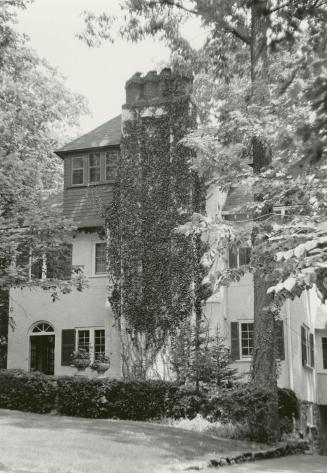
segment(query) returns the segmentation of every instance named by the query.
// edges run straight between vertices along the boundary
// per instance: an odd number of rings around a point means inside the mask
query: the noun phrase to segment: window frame
[[[242,320],[237,322],[239,322],[239,346],[240,360],[244,360],[248,361],[252,360],[253,356],[254,340],[254,321],[248,320]],[[248,331],[252,333],[252,354],[247,355],[243,355],[242,338],[242,326],[245,325],[252,325],[252,330]],[[251,349],[250,344],[247,348]],[[248,340],[251,341],[250,337]]]
[[[89,336],[88,352],[90,356],[90,360],[92,364],[96,359],[95,344],[95,335],[97,331],[103,331],[104,339],[104,350],[102,353],[106,354],[106,332],[105,327],[97,326],[91,326],[87,327],[76,327],[75,330],[75,350],[79,350],[79,333],[85,331],[87,331]]]
[[[85,184],[85,160],[83,155],[79,156],[73,156],[71,159],[71,186],[77,187],[80,186],[84,186]],[[74,171],[76,171],[77,170],[83,170],[83,182],[81,183],[74,183]],[[74,168],[74,160],[76,160],[77,159],[81,159],[83,164],[81,168],[75,169]]]
[[[93,252],[92,271],[92,276],[95,277],[101,277],[106,276],[107,272],[106,270],[103,272],[96,272],[96,262],[97,264],[96,249],[97,245],[101,244],[105,245],[105,251],[106,249],[106,242],[102,241],[95,241],[93,245]],[[105,263],[106,265],[106,260]]]
[[[90,152],[92,153],[88,153],[88,184],[97,184],[101,183],[101,152]],[[98,169],[99,171],[99,179],[91,182],[90,173],[92,169]],[[99,160],[99,164],[96,166],[91,166],[90,163],[91,157],[98,157]]]

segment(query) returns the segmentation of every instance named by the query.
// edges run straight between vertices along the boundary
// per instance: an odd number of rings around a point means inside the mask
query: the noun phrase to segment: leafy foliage
[[[54,378],[38,373],[27,373],[21,370],[0,370],[0,408],[20,410],[29,412],[46,413],[50,412],[55,407],[56,393],[56,386]]]
[[[194,302],[197,295],[192,286],[195,271],[202,271],[198,263],[194,239],[175,232],[175,227],[189,219],[196,206],[203,205],[202,185],[191,171],[189,164],[190,151],[179,142],[194,123],[194,116],[189,113],[189,101],[182,98],[160,105],[166,113],[159,117],[138,118],[125,122],[118,182],[113,206],[108,215],[108,225],[111,237],[110,242],[109,257],[114,287],[111,299],[116,317],[123,321],[122,327],[131,337],[135,350],[141,355],[137,365],[129,375],[144,376],[159,350],[163,347],[169,334],[173,332],[182,320],[190,316]]]

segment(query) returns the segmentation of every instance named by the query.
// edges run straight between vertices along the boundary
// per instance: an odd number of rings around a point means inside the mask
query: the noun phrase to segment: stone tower
[[[120,313],[122,341],[123,372],[125,376],[145,377],[150,375],[151,370],[157,370],[158,354],[163,352],[169,335],[183,318],[191,314],[192,306],[193,248],[190,240],[175,233],[175,227],[188,221],[194,210],[194,177],[190,168],[190,151],[180,142],[196,123],[195,109],[191,101],[192,77],[175,74],[169,69],[163,69],[158,75],[154,70],[143,76],[137,72],[126,84],[126,101],[122,113],[122,127],[119,222],[121,262],[119,280],[120,299],[118,304]]]

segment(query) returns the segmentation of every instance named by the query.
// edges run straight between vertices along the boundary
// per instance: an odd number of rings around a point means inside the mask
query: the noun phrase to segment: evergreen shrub
[[[21,370],[0,370],[0,408],[11,409],[37,413],[48,413],[55,407],[56,393],[56,385],[55,378],[39,373],[27,373]]]
[[[181,389],[173,383],[156,380],[139,381],[135,380],[92,380],[84,378],[66,377],[60,377],[57,381],[58,385],[57,398],[57,409],[62,414],[74,416],[101,418],[117,418],[121,419],[143,421],[165,417],[173,417],[177,418],[185,416],[195,417],[199,408],[199,400],[194,391]]]

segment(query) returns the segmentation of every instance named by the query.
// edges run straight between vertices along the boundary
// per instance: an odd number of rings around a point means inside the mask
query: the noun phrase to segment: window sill
[[[66,189],[83,188],[95,187],[100,186],[104,186],[108,184],[114,184],[116,181],[116,179],[111,179],[111,180],[96,182],[98,183],[80,184],[73,184],[66,186],[65,190]]]
[[[252,357],[248,357],[250,358],[244,358],[236,360],[231,361],[233,362],[240,363],[248,363],[252,362]]]

